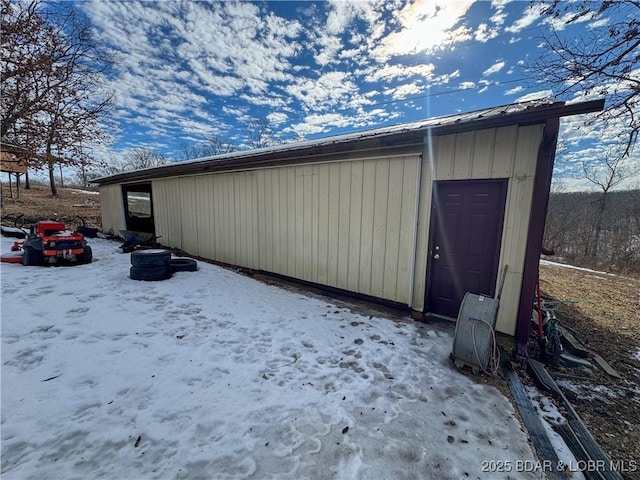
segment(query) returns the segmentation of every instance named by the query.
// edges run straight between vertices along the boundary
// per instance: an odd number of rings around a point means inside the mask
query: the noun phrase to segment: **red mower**
[[[66,230],[64,223],[53,221],[40,221],[31,226],[24,241],[16,241],[11,248],[12,254],[2,255],[2,261],[13,263],[21,263],[26,266],[50,265],[63,263],[78,264],[90,263],[92,259],[92,250],[86,241],[84,235]]]

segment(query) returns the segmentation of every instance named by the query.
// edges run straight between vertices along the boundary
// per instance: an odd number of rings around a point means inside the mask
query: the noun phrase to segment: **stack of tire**
[[[133,251],[131,254],[130,278],[135,280],[154,281],[158,281],[167,279],[171,277],[173,273],[186,271],[191,272],[197,271],[197,262],[189,258],[171,258],[171,251],[163,249],[143,249]]]
[[[171,277],[172,273],[171,264],[171,251],[163,249],[144,249],[131,252],[130,278],[135,280],[152,281],[156,281],[165,280]]]

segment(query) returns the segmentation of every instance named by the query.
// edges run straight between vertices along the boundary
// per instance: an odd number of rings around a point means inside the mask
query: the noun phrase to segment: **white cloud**
[[[442,46],[470,39],[471,35],[466,27],[462,26],[454,30],[453,28],[466,13],[472,4],[472,0],[445,1],[441,0],[419,0],[408,3],[402,8],[394,13],[395,19],[402,27],[386,36],[372,54],[379,62],[383,62],[392,57],[431,51]]]
[[[413,83],[411,84],[407,84],[394,88],[388,89],[384,94],[391,95],[394,100],[398,100],[403,99],[412,95],[416,95],[422,92],[422,89],[417,85]]]
[[[499,33],[498,29],[494,27],[490,27],[485,23],[481,23],[478,27],[474,34],[474,38],[475,40],[483,43],[487,41],[497,37]]]
[[[551,25],[551,27],[557,31],[561,31],[565,29],[569,21],[573,24],[582,23],[590,21],[593,17],[593,15],[586,15],[575,18],[575,12],[570,11],[559,17],[549,16],[544,19],[544,23]],[[594,28],[591,24],[588,28]],[[593,23],[597,24],[600,22],[595,22]],[[604,19],[605,23],[606,25],[606,19]]]
[[[491,7],[496,10],[494,14],[490,19],[493,23],[499,26],[503,25],[505,20],[507,16],[504,12],[505,7],[511,0],[492,0]]]
[[[447,84],[452,80],[460,77],[460,70],[456,70],[448,74],[445,74],[434,77],[431,81],[428,82],[430,86],[443,85]]]
[[[222,112],[228,115],[238,117],[246,115],[248,113],[248,109],[244,108],[238,108],[230,107],[225,105],[221,108]]]
[[[300,47],[296,39],[302,28],[297,20],[289,21],[271,14],[264,14],[255,4],[226,2],[213,5],[200,2],[104,2],[95,0],[84,3],[82,7],[96,27],[97,40],[115,50],[119,75],[113,77],[108,87],[115,92],[119,107],[132,111],[138,118],[139,124],[152,126],[157,123],[178,122],[180,118],[203,117],[202,111],[210,96],[232,96],[244,91],[251,92],[254,100],[267,91],[272,99],[270,88],[275,83],[288,81],[290,64],[288,59],[296,55]]]
[[[289,120],[289,119],[288,115],[282,112],[274,112],[269,114],[268,114],[266,118],[270,122],[276,125],[280,125],[284,123]]]
[[[505,29],[508,32],[513,33],[517,33],[530,26],[540,19],[543,15],[543,10],[545,7],[545,5],[538,4],[534,4],[527,7],[524,11],[522,17],[515,22],[510,26]]]
[[[544,90],[527,94],[516,99],[515,102],[524,102],[543,99],[551,97],[553,92],[549,89],[550,90]]]
[[[504,67],[505,66],[505,62],[503,61],[499,61],[483,72],[483,75],[486,76],[500,72]]]
[[[343,35],[348,32],[348,27],[357,19],[364,20],[370,31],[374,31],[380,16],[380,7],[382,0],[375,2],[351,2],[333,0],[327,3],[328,12],[325,25],[317,25],[313,33],[314,41],[318,48],[314,58],[318,65],[323,66],[338,63],[344,50]],[[350,39],[350,43],[359,47],[372,36],[352,35]],[[356,56],[360,49],[351,49],[351,55]]]
[[[336,105],[347,104],[364,100],[362,96],[358,94],[358,87],[347,73],[335,71],[322,74],[319,78],[314,79],[310,78],[300,78],[285,87],[286,92],[301,103],[304,109],[311,110],[321,110],[335,107]]]
[[[372,72],[364,78],[369,82],[373,82],[381,80],[389,81],[399,79],[405,79],[414,76],[419,76],[426,79],[433,77],[433,72],[435,68],[434,64],[430,63],[426,64],[412,66],[396,65],[385,65],[381,68],[371,68]]]
[[[607,26],[611,23],[609,18],[603,18],[598,20],[597,20],[590,23],[587,27],[590,29],[595,29]]]
[[[305,117],[304,122],[299,123],[291,126],[291,129],[298,135],[303,137],[324,132],[329,131],[331,127],[344,127],[350,125],[350,120],[346,117],[340,114],[331,113],[329,114],[312,114]]]
[[[520,92],[524,90],[524,87],[520,86],[517,86],[504,92],[504,95],[513,95]]]

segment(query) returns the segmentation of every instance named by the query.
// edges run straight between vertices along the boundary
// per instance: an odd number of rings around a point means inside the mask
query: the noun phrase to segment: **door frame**
[[[152,182],[142,182],[144,183],[124,184],[121,187],[125,221],[125,227],[127,230],[155,234],[155,224],[152,189]],[[145,193],[149,195],[149,206],[150,214],[148,219],[141,218],[131,214],[128,199],[128,193],[132,192]]]
[[[431,272],[432,270],[434,246],[434,239],[436,227],[436,203],[437,185],[441,184],[458,183],[496,183],[501,185],[502,189],[501,193],[503,200],[502,205],[503,207],[499,213],[498,220],[500,241],[496,243],[496,248],[493,253],[494,255],[494,271],[492,272],[491,295],[495,296],[499,271],[500,258],[504,229],[504,224],[506,213],[507,199],[509,182],[509,178],[497,178],[493,179],[470,179],[448,180],[434,180],[432,184],[429,227],[427,250],[426,275],[426,283],[424,297],[424,314],[448,318],[452,318],[441,314],[431,312],[430,296],[433,285]]]

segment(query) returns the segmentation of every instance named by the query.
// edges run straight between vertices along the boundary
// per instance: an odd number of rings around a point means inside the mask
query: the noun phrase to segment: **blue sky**
[[[111,1],[91,0],[78,4],[95,28],[98,41],[114,53],[116,62],[106,84],[116,95],[114,143],[109,147],[113,157],[135,147],[151,147],[174,159],[180,155],[181,145],[200,142],[213,134],[246,148],[246,126],[252,117],[266,118],[284,140],[311,139],[514,102],[555,96],[551,88],[525,71],[528,63],[545,54],[542,37],[553,26],[561,36],[572,36],[606,27],[610,19],[604,17],[565,27],[562,21],[542,17],[540,8],[527,2],[500,0],[478,2],[435,0],[410,2],[403,0],[314,2],[292,1],[242,2]],[[622,127],[599,131],[584,126],[585,118],[564,119],[561,135],[562,147],[555,174],[573,189],[583,185],[570,174],[582,160],[599,161],[608,143],[620,138]],[[576,95],[562,100],[572,101],[594,97]]]

